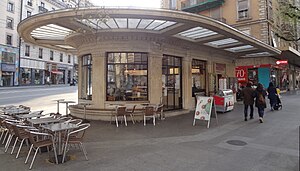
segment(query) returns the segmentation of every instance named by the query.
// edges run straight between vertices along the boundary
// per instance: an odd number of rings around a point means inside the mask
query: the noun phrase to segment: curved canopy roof
[[[67,36],[73,33],[93,34],[124,32],[142,32],[162,35],[162,36],[175,38],[201,46],[205,46],[233,54],[238,57],[274,56],[280,54],[281,51],[266,44],[221,22],[204,16],[178,11],[158,9],[135,9],[94,7],[96,8],[69,9],[49,12],[32,16],[22,21],[18,27],[18,31],[22,38],[26,41],[48,47],[66,51],[76,51],[76,48],[69,45],[65,40]]]

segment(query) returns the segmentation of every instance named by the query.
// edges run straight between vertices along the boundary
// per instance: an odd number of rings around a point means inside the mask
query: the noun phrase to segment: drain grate
[[[239,140],[229,140],[225,142],[231,145],[239,146],[243,146],[247,145],[247,143],[243,141]]]

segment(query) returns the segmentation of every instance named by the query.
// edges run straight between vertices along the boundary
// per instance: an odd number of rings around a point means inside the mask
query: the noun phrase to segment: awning
[[[63,75],[63,72],[57,71],[51,71],[52,75],[53,74]]]

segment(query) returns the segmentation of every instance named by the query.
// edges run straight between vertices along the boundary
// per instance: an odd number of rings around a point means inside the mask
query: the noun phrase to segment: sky
[[[97,6],[123,6],[130,7],[128,6],[135,7],[139,7],[156,8],[160,8],[160,6],[161,0],[89,0]]]

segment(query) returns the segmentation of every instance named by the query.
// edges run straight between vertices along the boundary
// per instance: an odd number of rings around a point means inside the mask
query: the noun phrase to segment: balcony
[[[48,12],[48,9],[44,8],[46,7],[40,6],[39,7],[39,12],[45,13],[43,12]]]
[[[198,13],[202,11],[206,11],[205,10],[217,7],[223,5],[223,4],[225,0],[198,0],[196,4],[191,5],[189,0],[187,1],[186,2],[182,4],[182,11],[194,13]]]

